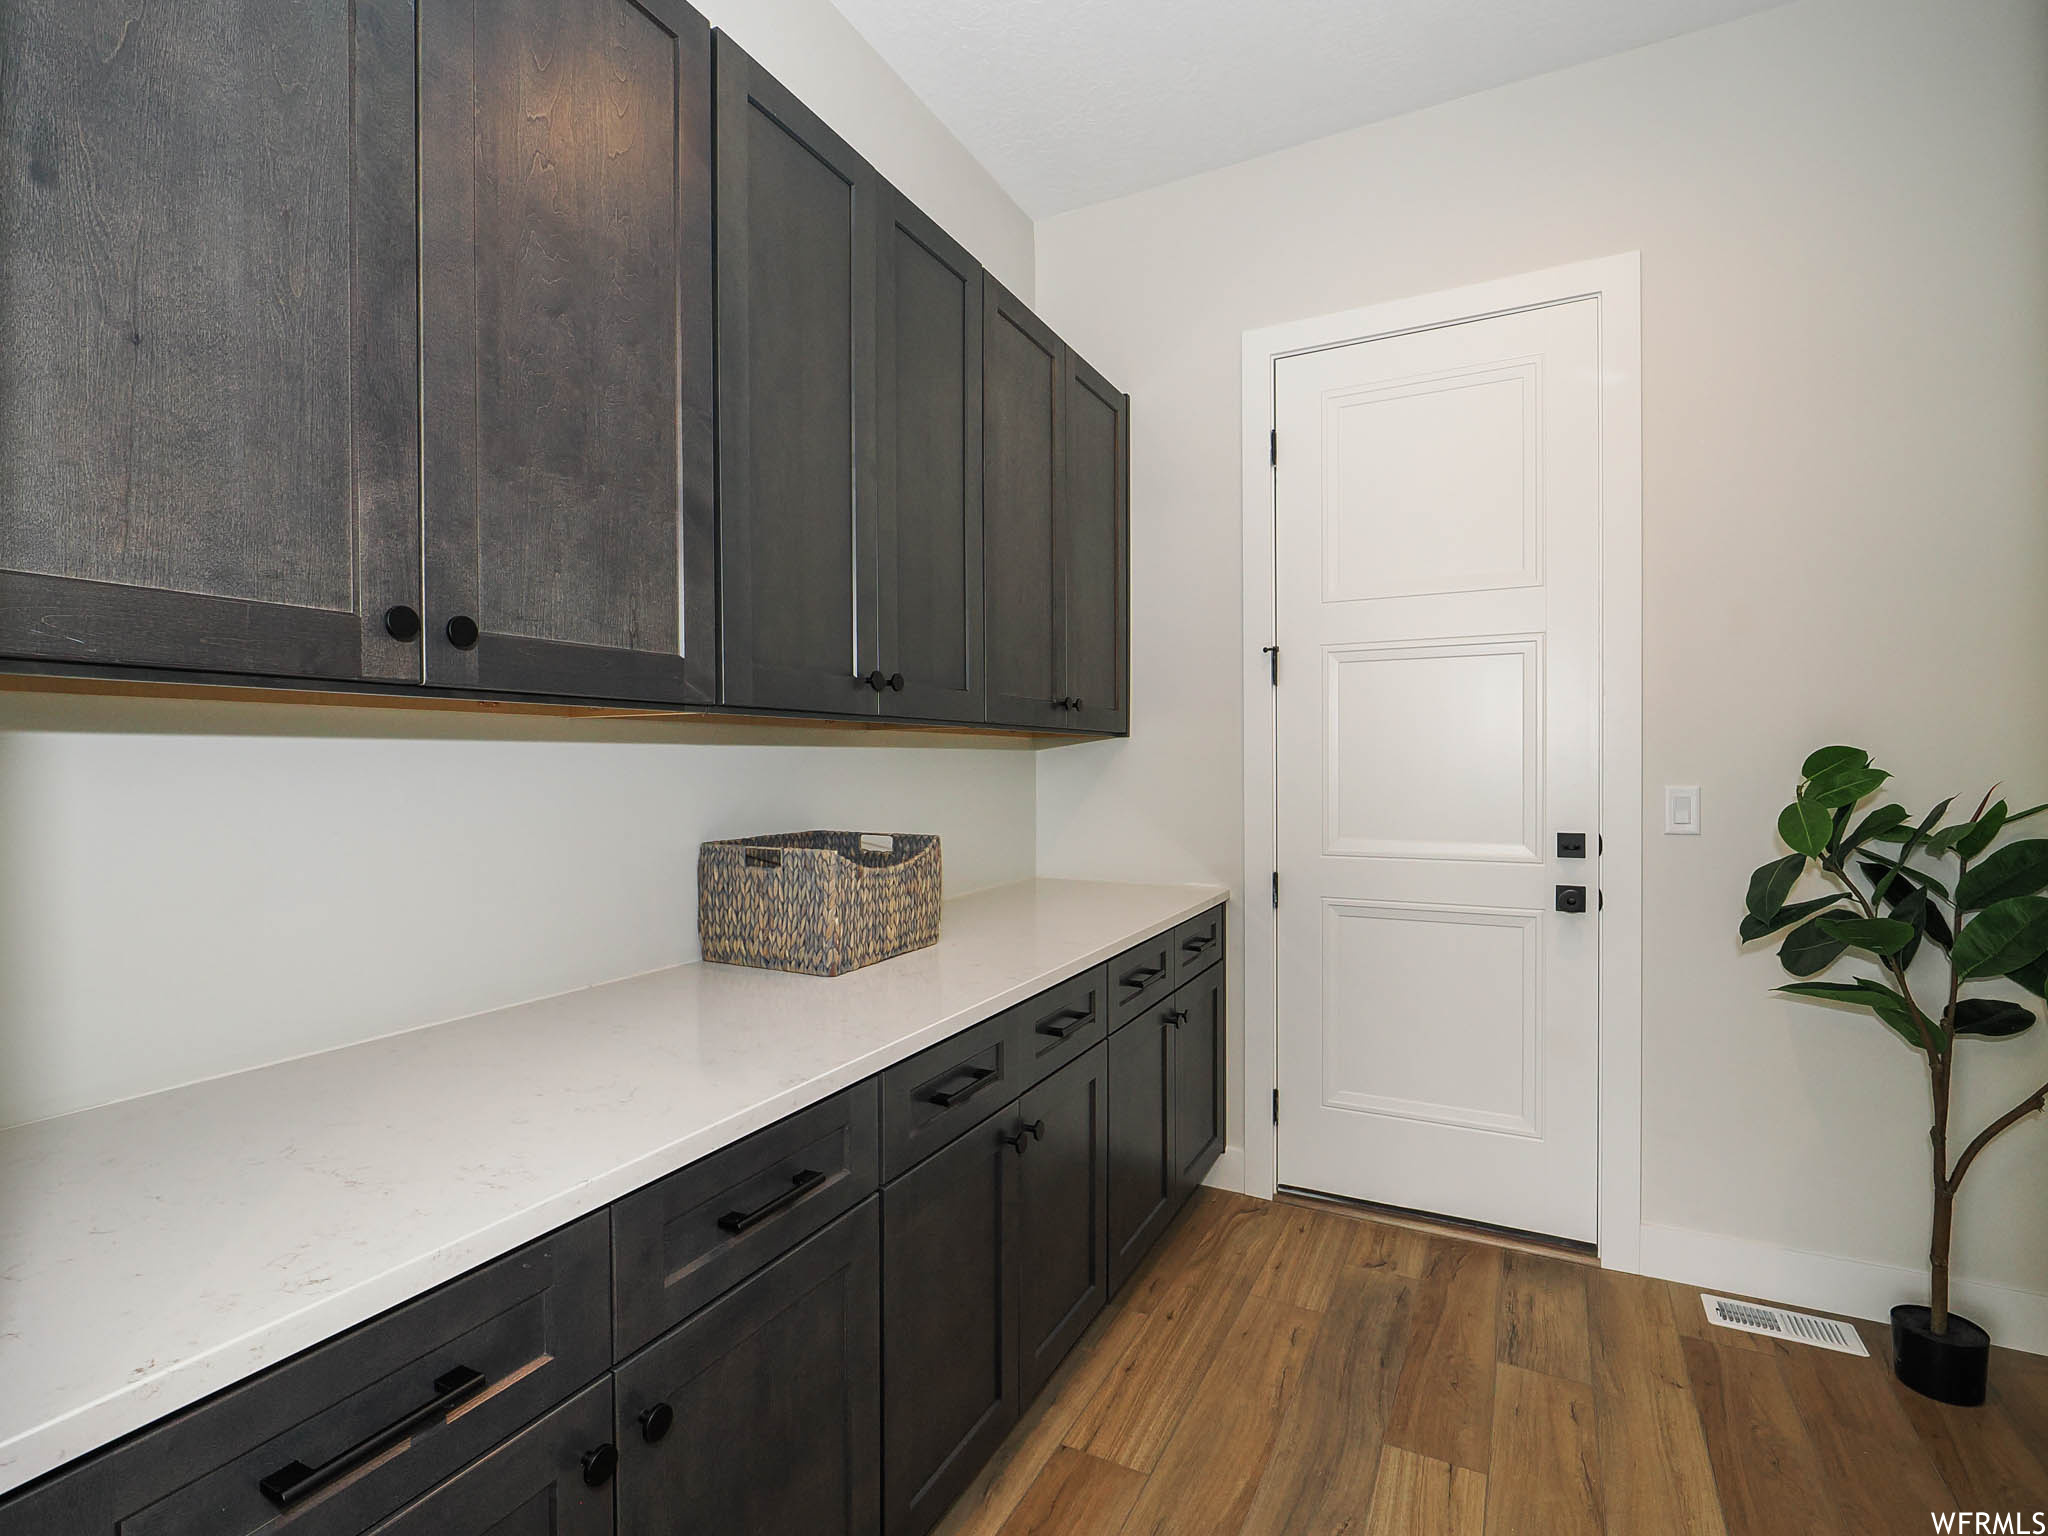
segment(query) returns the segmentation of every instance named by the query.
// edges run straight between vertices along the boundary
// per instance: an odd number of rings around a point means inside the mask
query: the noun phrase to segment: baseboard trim
[[[1205,1186],[1238,1193],[1245,1193],[1245,1151],[1241,1145],[1232,1144],[1225,1147],[1202,1181]]]
[[[1783,1247],[1701,1231],[1644,1223],[1639,1264],[1643,1274],[1760,1299],[1886,1323],[1893,1304],[1927,1301],[1928,1283],[1925,1271]],[[1958,1280],[1952,1286],[1953,1306],[1990,1330],[1997,1345],[2048,1355],[2048,1296],[1993,1283]]]

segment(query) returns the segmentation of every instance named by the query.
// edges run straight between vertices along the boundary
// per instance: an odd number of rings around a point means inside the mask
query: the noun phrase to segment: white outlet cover
[[[1665,834],[1670,835],[1698,835],[1700,831],[1700,787],[1696,785],[1666,785],[1665,790]]]

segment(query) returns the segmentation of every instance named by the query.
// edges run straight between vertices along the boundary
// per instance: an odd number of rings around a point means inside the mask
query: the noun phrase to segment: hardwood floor
[[[1996,1351],[1992,1402],[1979,1410],[1946,1409],[1899,1387],[1890,1377],[1884,1328],[1857,1322],[1873,1357],[1861,1359],[1710,1326],[1692,1287],[1606,1272],[1584,1263],[1348,1215],[1203,1190],[940,1527],[941,1536],[1669,1536],[1925,1536],[1932,1511],[2048,1512],[2048,1358]]]

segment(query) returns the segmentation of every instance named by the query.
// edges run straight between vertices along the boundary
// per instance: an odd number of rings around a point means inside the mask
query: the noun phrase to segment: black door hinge
[[[1262,648],[1264,653],[1268,656],[1271,686],[1277,687],[1277,678],[1279,647],[1275,645],[1270,645]]]
[[[1271,906],[1277,910],[1280,904],[1279,889],[1279,878],[1278,871],[1273,871],[1271,879]]]
[[[1272,1092],[1272,1123],[1276,1125],[1280,1122],[1279,1105],[1280,1098],[1279,1091],[1276,1087]]]
[[[1277,429],[1272,429],[1269,433],[1269,465],[1277,468]]]

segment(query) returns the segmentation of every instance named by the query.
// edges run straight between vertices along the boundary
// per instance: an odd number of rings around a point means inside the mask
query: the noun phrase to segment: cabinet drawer
[[[1184,983],[1207,969],[1224,956],[1225,908],[1220,906],[1182,924],[1173,933],[1178,982]]]
[[[1098,966],[1053,987],[1002,1014],[1014,1032],[1014,1043],[1025,1069],[1021,1089],[1030,1087],[1082,1055],[1108,1035],[1108,1015],[1104,969]]]
[[[289,1526],[295,1536],[359,1536],[606,1371],[611,1361],[608,1218],[598,1212],[220,1394],[0,1507],[0,1532],[7,1536],[86,1536],[248,1536]]]
[[[882,1162],[884,1180],[894,1179],[1016,1099],[1025,1085],[1026,1069],[1016,1043],[1017,1028],[1009,1013],[994,1016],[886,1070],[881,1077]]]
[[[871,1079],[798,1113],[619,1201],[612,1207],[617,1349],[622,1355],[646,1343],[858,1204],[878,1187],[877,1087]]]
[[[1174,991],[1176,983],[1176,937],[1173,929],[1122,953],[1110,962],[1107,969],[1108,990],[1112,1012],[1111,1029],[1119,1028]]]
[[[609,1375],[377,1527],[369,1536],[548,1536],[608,1536],[615,1530],[612,1478],[618,1451],[612,1440],[612,1381]]]

